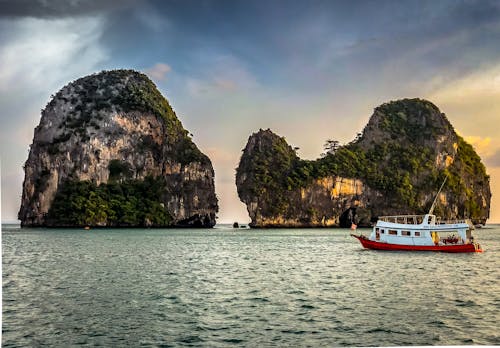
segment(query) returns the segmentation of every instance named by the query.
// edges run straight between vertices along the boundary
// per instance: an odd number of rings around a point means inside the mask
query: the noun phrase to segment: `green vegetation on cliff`
[[[167,100],[163,97],[154,84],[146,75],[133,70],[118,70],[104,71],[81,78],[71,83],[74,87],[71,95],[64,95],[61,90],[52,98],[46,107],[54,107],[57,100],[69,102],[73,105],[73,109],[69,113],[70,117],[65,126],[71,129],[80,129],[91,122],[93,118],[101,118],[100,111],[107,111],[128,112],[136,111],[153,114],[164,119],[167,125],[166,129],[173,135],[180,133],[186,133]]]
[[[292,171],[296,167],[299,160],[294,150],[287,144],[285,139],[277,136],[268,130],[266,131],[261,131],[262,138],[260,142],[247,146],[253,146],[249,151],[253,154],[251,158],[244,155],[237,170],[237,175],[246,175],[250,184],[246,187],[252,196],[256,196],[270,203],[269,208],[272,214],[279,214],[285,212],[288,207],[288,203],[286,199],[286,191],[288,186],[293,185],[293,188],[302,179],[300,176],[292,177]],[[237,188],[239,193],[240,187]]]
[[[478,200],[476,196],[477,191],[481,191],[485,186],[489,186],[489,177],[486,173],[486,169],[481,160],[471,145],[466,142],[461,136],[457,136],[458,142],[456,161],[453,165],[445,169],[445,173],[448,177],[447,186],[455,196],[461,196],[465,203],[463,210],[464,214],[473,218],[480,216],[483,212],[481,200]],[[464,180],[464,178],[471,178],[471,180]]]
[[[164,192],[166,187],[165,180],[160,178],[146,177],[144,181],[138,180],[112,181],[106,184],[97,185],[88,181],[66,181],[58,191],[47,217],[47,224],[61,226],[107,226],[115,227],[138,226],[168,226],[173,218],[165,208],[158,193]]]

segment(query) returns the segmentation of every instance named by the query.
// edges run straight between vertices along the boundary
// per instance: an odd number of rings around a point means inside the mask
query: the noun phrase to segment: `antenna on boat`
[[[447,178],[447,176],[446,176],[436,196],[430,209],[428,214],[431,215],[432,215],[433,211],[435,207],[435,205],[437,201],[437,199],[443,187],[446,182]]]

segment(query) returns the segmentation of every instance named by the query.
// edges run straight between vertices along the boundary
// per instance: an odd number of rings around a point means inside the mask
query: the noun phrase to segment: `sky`
[[[0,127],[1,221],[17,220],[24,175],[22,167],[27,158],[34,131],[40,120],[40,111],[57,91],[69,82],[91,73],[113,69],[134,69],[146,73],[168,100],[200,149],[210,157],[215,169],[216,193],[219,199],[218,223],[249,222],[245,205],[238,199],[235,183],[235,169],[249,136],[260,129],[270,129],[287,139],[303,159],[319,158],[327,138],[349,143],[362,130],[376,106],[391,100],[420,97],[432,101],[445,113],[457,132],[472,144],[481,157],[491,178],[492,198],[489,222],[500,222],[500,1],[424,1],[365,1],[273,0],[269,1],[209,0],[122,1],[106,0],[0,0]]]

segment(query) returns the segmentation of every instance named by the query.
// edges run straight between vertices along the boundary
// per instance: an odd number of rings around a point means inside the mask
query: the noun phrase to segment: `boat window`
[[[404,236],[411,236],[411,232],[409,231],[403,231],[400,233]]]
[[[377,228],[376,227],[375,232],[379,232],[379,228]]]
[[[379,231],[383,234],[386,232],[384,231],[386,230],[382,229]]]
[[[395,230],[390,230],[388,231],[389,235],[397,235],[397,231]]]
[[[420,237],[421,235],[422,234],[418,231],[413,232],[415,233],[415,237]]]

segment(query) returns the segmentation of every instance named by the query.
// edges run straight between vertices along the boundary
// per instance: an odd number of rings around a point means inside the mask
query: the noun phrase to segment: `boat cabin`
[[[442,221],[434,215],[429,214],[423,215],[385,216],[379,218],[369,238],[370,240],[392,244],[411,245],[434,245],[469,244],[473,243],[473,239],[471,231],[474,227],[465,220]]]

